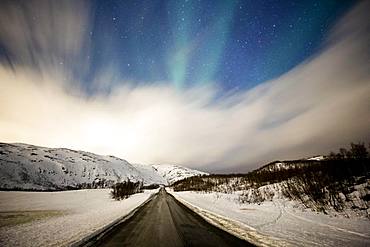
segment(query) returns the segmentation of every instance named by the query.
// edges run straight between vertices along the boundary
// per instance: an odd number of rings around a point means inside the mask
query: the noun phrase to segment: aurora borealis
[[[89,2],[89,21],[83,29],[85,42],[82,48],[88,52],[80,54],[90,65],[88,69],[78,71],[77,76],[82,77],[87,91],[101,90],[102,87],[89,82],[109,65],[118,71],[107,85],[112,86],[123,80],[129,80],[136,84],[151,83],[160,81],[174,84],[179,90],[196,85],[216,84],[226,91],[251,88],[259,83],[272,79],[286,72],[309,57],[320,48],[323,39],[331,27],[354,3],[350,1],[341,2],[335,1],[188,1],[103,1]],[[30,21],[38,22],[37,12]],[[68,66],[64,61],[65,57],[59,57],[64,66]]]
[[[72,148],[104,154],[111,154],[138,163],[173,163],[211,171],[247,171],[273,159],[291,159],[326,153],[350,142],[370,141],[370,116],[368,100],[370,94],[368,13],[369,3],[364,1],[98,1],[0,1],[0,142],[22,142],[43,146]]]
[[[118,2],[104,1],[95,4],[95,24],[92,28],[92,41],[95,45],[94,54],[98,61],[93,64],[98,68],[108,61],[118,65],[122,78],[141,82],[168,81],[180,88],[207,83],[218,83],[226,90],[232,90],[236,88],[249,88],[259,83],[276,77],[295,66],[316,51],[329,28],[353,3],[333,1],[194,1],[162,1],[156,2],[148,1]]]

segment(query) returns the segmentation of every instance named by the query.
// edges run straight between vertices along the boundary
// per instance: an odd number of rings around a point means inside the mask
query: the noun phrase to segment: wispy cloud
[[[86,71],[89,64],[87,59],[90,45],[88,37],[92,20],[91,11],[91,6],[84,1],[38,1],[32,0],[19,2],[5,1],[1,3],[0,16],[0,42],[6,51],[7,58],[2,61],[3,65],[11,66],[15,70],[22,68],[31,69],[35,72],[38,72],[40,76],[57,75],[66,82],[71,82],[75,73],[83,74]]]
[[[214,100],[218,92],[216,88],[208,87],[189,89],[181,92],[163,83],[140,86],[116,86],[109,95],[86,96],[80,88],[81,84],[75,77],[77,71],[87,71],[84,58],[90,48],[85,37],[90,23],[89,6],[74,2],[54,2],[43,5],[48,11],[34,9],[31,4],[19,9],[10,5],[0,10],[0,41],[9,52],[8,60],[3,60],[0,69],[0,140],[8,142],[23,142],[49,146],[60,146],[86,150],[99,153],[114,154],[134,162],[153,163],[177,163],[213,171],[248,170],[273,159],[294,158],[327,152],[351,141],[370,141],[370,82],[369,23],[367,19],[370,4],[365,1],[359,4],[337,24],[320,52],[286,74],[249,90]],[[111,76],[103,73],[98,80],[111,80]],[[34,16],[39,16],[37,22],[32,22]],[[109,68],[110,74],[115,74],[114,69]]]

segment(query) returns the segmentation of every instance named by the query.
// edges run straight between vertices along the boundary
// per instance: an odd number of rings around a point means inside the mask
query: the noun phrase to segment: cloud
[[[69,82],[73,79],[73,73],[78,72],[82,74],[88,70],[87,56],[89,52],[90,41],[84,37],[87,37],[91,29],[90,24],[92,20],[91,12],[92,8],[87,2],[70,0],[62,1],[43,1],[31,0],[19,2],[7,1],[2,2],[0,13],[0,44],[6,52],[6,59],[2,63],[16,70],[20,67],[26,67],[38,72],[40,76],[57,75],[63,78],[64,83]]]
[[[369,24],[366,18],[370,4],[364,1],[357,6],[340,21],[334,29],[319,53],[279,78],[259,85],[253,89],[215,99],[219,89],[212,87],[198,87],[179,91],[165,83],[135,86],[123,81],[108,94],[85,95],[80,88],[81,83],[73,77],[76,68],[84,68],[82,56],[88,53],[89,46],[84,38],[87,26],[91,21],[87,6],[66,2],[60,6],[43,6],[56,11],[39,11],[44,14],[40,25],[29,23],[31,5],[20,10],[13,10],[11,4],[0,11],[0,42],[9,51],[9,59],[3,61],[0,67],[0,140],[6,142],[23,142],[46,146],[75,148],[103,154],[113,154],[133,162],[148,163],[176,163],[212,171],[246,171],[274,159],[287,159],[329,152],[352,141],[370,141],[370,111]],[[108,80],[115,69],[108,68],[109,73],[102,73],[99,80]],[[59,59],[63,58],[71,64],[60,66]]]

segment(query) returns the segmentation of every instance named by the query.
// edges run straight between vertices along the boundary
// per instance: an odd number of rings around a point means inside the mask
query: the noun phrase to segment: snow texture
[[[152,166],[148,165],[132,164],[123,159],[112,156],[104,156],[82,151],[78,151],[62,148],[49,148],[41,147],[25,144],[12,144],[0,143],[0,189],[7,189],[36,190],[64,190],[70,188],[102,188],[110,186],[115,183],[128,180],[136,182],[141,180],[145,185],[158,184],[166,185],[168,181],[172,182],[186,177],[198,175],[204,173],[197,171],[182,167],[170,165],[163,166],[159,165]]]
[[[161,176],[165,178],[169,185],[170,185],[178,181],[188,177],[204,175],[208,175],[208,173],[203,172],[176,165],[152,165]]]
[[[261,246],[370,246],[370,222],[367,218],[355,216],[348,218],[341,215],[326,215],[322,213],[317,213],[310,210],[297,207],[297,203],[282,199],[274,198],[270,201],[266,201],[259,204],[254,203],[250,204],[240,203],[239,199],[240,193],[229,194],[221,193],[199,193],[185,191],[187,192],[170,192],[177,198],[189,206],[207,220],[232,233],[251,242]]]
[[[115,220],[129,213],[145,201],[152,194],[159,190],[147,190],[143,193],[135,194],[124,200],[118,201],[111,199],[109,189],[96,189],[94,190],[85,190],[54,192],[0,192],[0,212],[9,212],[22,215],[28,212],[51,211],[49,210],[61,212],[57,216],[34,220],[26,223],[9,225],[0,227],[0,246],[68,246],[91,234],[95,231],[109,224]]]

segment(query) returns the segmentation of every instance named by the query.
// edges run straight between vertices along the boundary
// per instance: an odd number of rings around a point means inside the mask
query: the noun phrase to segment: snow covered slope
[[[24,144],[10,144],[0,143],[0,188],[6,188],[35,189],[64,189],[70,187],[87,187],[91,186],[100,187],[104,187],[112,184],[118,181],[123,181],[129,179],[133,181],[143,181],[145,185],[163,181],[161,177],[153,171],[152,175],[148,171],[142,172],[125,160],[112,156],[103,156],[81,151],[77,151],[66,149],[56,149],[40,147]]]
[[[144,185],[158,184],[162,184],[166,185],[168,180],[171,181],[203,173],[182,167],[167,165],[162,170],[162,166],[151,166],[147,165],[131,164],[125,160],[112,156],[104,156],[82,151],[78,151],[62,148],[51,148],[41,147],[25,144],[14,144],[0,143],[0,189],[19,189],[42,190],[61,190],[71,188],[89,188],[106,187],[120,181],[124,181],[128,179],[132,181],[143,181]],[[169,173],[170,180],[166,177]],[[157,172],[158,168],[161,171],[166,172]]]
[[[165,178],[158,173],[156,169],[152,166],[150,165],[136,164],[132,164],[140,173],[140,174],[152,183],[149,184],[159,184],[166,185],[168,184]]]
[[[204,175],[208,175],[208,173],[203,172],[196,170],[190,169],[185,167],[173,165],[152,165],[161,176],[165,178],[168,183],[170,185],[177,181],[181,180],[188,177]]]
[[[316,164],[320,164],[320,161],[324,159],[317,158],[320,156],[316,156],[318,157],[307,158],[309,159],[296,160],[276,161],[270,163],[256,170],[257,173],[266,172],[277,172],[277,171],[293,169],[306,167],[311,166]]]
[[[317,164],[320,164],[320,161],[323,161],[327,159],[327,157],[322,155],[319,155],[311,157],[305,159],[295,160],[275,161],[261,167],[256,170],[258,172],[274,172],[278,171],[305,167]]]
[[[321,213],[313,212],[309,209],[299,208],[295,202],[283,199],[275,198],[271,201],[265,201],[261,204],[247,203],[240,203],[239,198],[240,192],[229,194],[217,192],[212,192],[202,193],[189,191],[179,192],[169,192],[199,214],[209,222],[231,233],[249,241],[259,246],[370,246],[370,221],[366,218],[359,217],[354,215],[350,217],[339,215],[334,216]],[[275,190],[271,186],[270,189]]]

